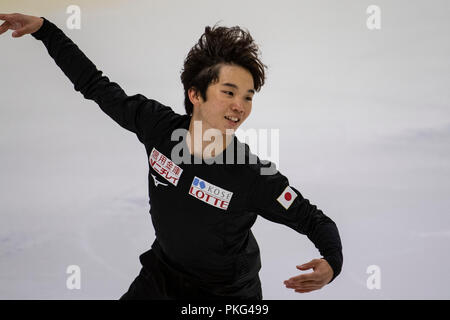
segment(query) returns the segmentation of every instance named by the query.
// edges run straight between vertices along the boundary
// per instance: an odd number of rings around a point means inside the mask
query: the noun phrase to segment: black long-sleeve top
[[[258,215],[277,223],[283,224],[308,237],[331,266],[334,272],[332,280],[340,273],[343,261],[341,240],[335,223],[314,205],[304,198],[296,188],[290,185],[288,179],[277,170],[272,175],[261,174],[261,169],[273,167],[273,163],[261,161],[251,153],[247,145],[241,143],[235,136],[232,144],[219,156],[229,154],[237,160],[238,150],[244,150],[245,164],[213,163],[196,164],[195,156],[185,152],[187,147],[183,140],[172,141],[171,134],[175,129],[189,129],[191,116],[177,114],[168,106],[139,94],[128,96],[118,84],[109,80],[58,27],[44,18],[44,25],[31,36],[43,42],[50,55],[84,98],[95,101],[103,111],[122,127],[133,132],[145,147],[149,166],[148,179],[148,189],[151,219],[155,230],[156,238],[152,246],[153,251],[167,264],[184,275],[202,283],[225,285],[242,283],[258,274],[261,267],[259,248],[251,229]],[[171,150],[181,147],[185,162],[175,161]],[[140,260],[144,267],[147,263],[148,251],[140,256]]]

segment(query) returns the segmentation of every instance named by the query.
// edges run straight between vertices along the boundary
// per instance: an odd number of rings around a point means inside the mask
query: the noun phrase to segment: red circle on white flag
[[[286,192],[284,196],[285,200],[290,201],[292,198],[292,196],[290,192]]]

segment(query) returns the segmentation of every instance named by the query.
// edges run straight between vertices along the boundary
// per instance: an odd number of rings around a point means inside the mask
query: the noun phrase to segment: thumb
[[[22,36],[28,33],[28,28],[24,27],[24,28],[19,29],[15,31],[12,33],[12,37],[17,38]]]
[[[296,267],[300,270],[307,270],[313,268],[315,265],[315,260],[313,260],[309,262],[298,266]]]

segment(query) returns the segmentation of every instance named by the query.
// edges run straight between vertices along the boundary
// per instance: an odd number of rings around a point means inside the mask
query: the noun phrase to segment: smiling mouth
[[[224,118],[235,123],[237,123],[241,120],[239,118],[231,116],[225,116]]]

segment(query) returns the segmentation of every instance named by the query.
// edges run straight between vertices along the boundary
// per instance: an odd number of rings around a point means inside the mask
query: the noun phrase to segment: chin
[[[231,135],[235,134],[235,133],[238,128],[227,128],[223,130],[222,133],[227,136],[231,136]]]

